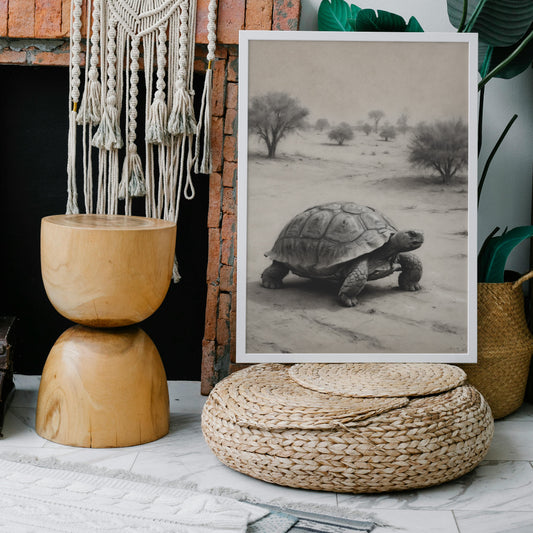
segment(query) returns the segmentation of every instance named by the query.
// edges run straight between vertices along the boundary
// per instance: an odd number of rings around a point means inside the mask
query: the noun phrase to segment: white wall
[[[519,116],[493,161],[484,189],[479,208],[478,225],[479,246],[495,226],[503,228],[531,224],[532,181],[533,175],[533,69],[530,68],[519,76],[510,80],[493,79],[488,83],[485,96],[483,147],[479,163],[480,172],[487,157],[509,119],[516,112]],[[414,15],[426,31],[456,31],[449,22],[446,7],[446,0],[352,0],[357,6],[364,8],[382,9],[396,13],[407,19]],[[317,13],[321,0],[302,0],[302,9],[300,30],[317,30]],[[522,272],[529,270],[529,243],[523,243],[511,256],[507,267]]]

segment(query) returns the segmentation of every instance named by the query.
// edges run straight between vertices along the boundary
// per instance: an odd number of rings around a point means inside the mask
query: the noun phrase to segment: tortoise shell
[[[335,202],[312,207],[297,215],[284,227],[271,250],[265,254],[269,258],[296,268],[318,270],[330,268],[355,259],[378,249],[386,243],[392,235],[398,231],[391,220],[375,209],[349,202]]]

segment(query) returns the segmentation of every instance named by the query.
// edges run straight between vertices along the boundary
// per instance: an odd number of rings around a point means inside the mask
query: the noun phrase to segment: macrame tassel
[[[155,98],[150,108],[146,132],[146,142],[153,144],[167,144],[169,140],[169,133],[167,128],[168,124],[168,112],[166,103],[163,99]]]
[[[74,109],[69,112],[69,124],[68,147],[67,174],[68,179],[67,182],[68,195],[67,199],[66,214],[77,214],[79,213],[77,193],[76,176],[75,170],[76,164],[76,123],[77,113]]]
[[[122,180],[119,189],[119,199],[124,200],[127,196],[132,197],[143,197],[146,193],[146,187],[144,178],[142,160],[136,151],[130,151],[123,167]],[[126,191],[126,186],[129,189]]]
[[[194,113],[193,101],[191,95],[182,84],[177,90],[174,96],[174,102],[172,111],[168,121],[168,132],[174,135],[192,135],[196,133],[197,129],[197,125]]]
[[[210,64],[206,72],[205,82],[202,97],[200,115],[198,123],[198,129],[196,138],[195,155],[195,173],[210,174],[212,170],[211,141],[211,109],[212,87],[212,69]],[[200,160],[200,152],[202,156]]]
[[[174,283],[178,283],[181,279],[181,276],[179,272],[177,259],[175,257],[174,261],[172,277],[172,279]]]
[[[113,149],[119,149],[123,147],[123,142],[120,127],[118,111],[115,105],[108,102],[104,109],[104,111],[98,128],[92,139],[92,145],[100,149],[110,150]]]
[[[88,83],[83,95],[77,118],[77,124],[88,124],[99,125],[101,118],[101,82],[97,79],[89,79]]]

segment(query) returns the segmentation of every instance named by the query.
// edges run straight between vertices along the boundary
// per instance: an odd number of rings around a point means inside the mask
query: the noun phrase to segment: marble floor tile
[[[37,403],[38,392],[40,380],[40,376],[33,376],[17,374],[14,376],[15,392],[11,405],[13,407],[30,407],[35,408]]]
[[[472,472],[456,480],[434,487],[413,491],[409,491],[379,495],[339,495],[339,505],[347,504],[357,508],[397,509],[470,510],[527,511],[533,511],[533,469],[529,463],[516,461],[484,461]]]
[[[452,511],[424,511],[380,510],[378,511],[373,511],[369,514],[375,517],[374,522],[378,524],[371,532],[374,533],[459,533]]]
[[[494,512],[456,511],[454,513],[460,533],[529,533],[533,532],[533,513],[517,511],[509,512]]]
[[[484,460],[505,460],[528,461],[533,461],[533,419],[529,422],[525,419],[517,421],[513,418],[512,420],[504,420],[498,421],[495,425],[495,433],[488,453]]]
[[[25,408],[18,408],[11,406],[6,414],[2,431],[3,438],[0,443],[6,443],[6,445],[11,447],[32,448],[39,448],[44,446],[48,442],[37,435],[34,428],[30,422],[32,416],[29,412],[33,409]]]

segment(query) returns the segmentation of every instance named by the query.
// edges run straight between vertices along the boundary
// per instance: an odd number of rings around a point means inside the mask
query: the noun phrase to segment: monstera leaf
[[[490,236],[485,242],[478,258],[478,281],[488,283],[502,283],[504,279],[505,266],[509,255],[516,246],[526,239],[533,237],[533,226],[521,226],[505,232],[500,236]]]
[[[350,5],[343,0],[323,0],[320,5],[318,12],[318,29],[321,31],[352,31],[352,23],[361,9],[355,5]]]
[[[400,16],[386,11],[378,10],[377,13],[372,9],[363,9],[353,4],[349,4],[343,0],[322,0],[318,12],[318,29],[321,31],[372,31],[395,32],[422,32],[424,31],[415,17],[411,17],[408,23]]]
[[[505,47],[491,47],[485,43],[479,42],[479,70],[483,75],[491,71],[499,65],[503,64],[501,69],[495,74],[495,77],[507,79],[513,78],[531,66],[533,62],[533,23],[524,37],[513,46]],[[484,68],[484,62],[490,52],[488,65]],[[509,60],[508,59],[515,53],[517,54]]]
[[[496,47],[508,47],[513,45],[524,36],[533,21],[533,0],[468,0],[467,19],[463,21],[464,0],[447,0],[448,14],[451,24],[462,31],[478,33],[480,41]],[[467,25],[461,28],[461,22]]]
[[[408,25],[401,16],[385,11],[377,10],[377,14],[373,9],[361,9],[352,24],[355,31],[371,31],[394,32],[399,32],[414,31],[419,32],[423,31],[417,20],[412,16]]]

